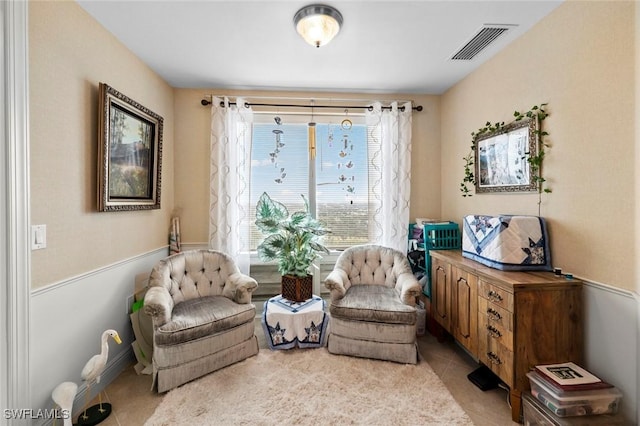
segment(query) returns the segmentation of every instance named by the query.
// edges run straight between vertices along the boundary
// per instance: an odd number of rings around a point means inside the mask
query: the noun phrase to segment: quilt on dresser
[[[492,268],[503,270],[517,271],[538,270],[551,271],[551,255],[549,247],[549,240],[544,219],[537,216],[526,216],[506,215],[494,216],[471,215],[464,217],[463,224],[462,255]]]

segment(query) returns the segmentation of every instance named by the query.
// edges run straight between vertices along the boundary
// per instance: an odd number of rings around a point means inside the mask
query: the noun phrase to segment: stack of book
[[[526,375],[530,378],[532,395],[540,401],[555,414],[560,417],[616,413],[622,394],[612,385],[602,380],[588,371],[572,362],[558,364],[540,365]]]
[[[535,370],[543,379],[565,391],[579,391],[610,388],[614,386],[604,381],[577,365],[571,362],[561,364],[539,365],[535,367]]]

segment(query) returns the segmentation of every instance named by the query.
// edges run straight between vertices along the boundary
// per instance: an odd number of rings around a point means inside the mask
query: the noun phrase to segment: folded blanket
[[[548,271],[552,270],[549,240],[544,219],[537,216],[522,216],[508,215],[492,216],[471,215],[464,217],[463,224],[462,255],[492,268],[503,270],[517,271],[538,270]]]

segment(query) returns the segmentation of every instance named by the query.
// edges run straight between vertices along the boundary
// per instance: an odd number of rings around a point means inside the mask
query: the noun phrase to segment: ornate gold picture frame
[[[98,186],[98,211],[122,211],[160,209],[161,197],[161,175],[163,118],[105,83],[99,83],[99,111]]]

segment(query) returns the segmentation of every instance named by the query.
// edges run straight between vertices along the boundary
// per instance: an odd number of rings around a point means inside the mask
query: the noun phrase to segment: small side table
[[[288,300],[279,295],[269,299],[264,305],[262,320],[262,324],[268,346],[271,350],[282,349],[289,349],[294,347],[307,348],[317,348],[326,345],[326,334],[329,318],[325,311],[325,302],[321,297],[314,295],[309,299],[303,302],[296,302]]]

